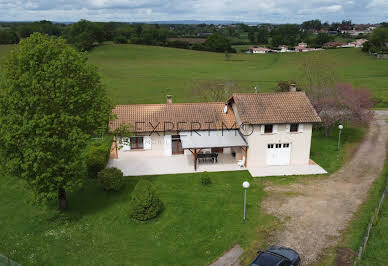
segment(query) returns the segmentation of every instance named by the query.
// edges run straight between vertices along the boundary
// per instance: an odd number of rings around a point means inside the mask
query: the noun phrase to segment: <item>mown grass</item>
[[[369,191],[367,200],[361,205],[344,234],[343,246],[351,248],[357,253],[365,235],[366,230],[371,218],[374,213],[386,185],[388,173],[388,156],[385,161],[385,166],[379,178],[374,181]],[[373,228],[368,242],[366,251],[361,262],[361,265],[388,265],[388,252],[387,254],[388,241],[387,237],[388,233],[388,201],[385,199],[379,218],[376,220],[377,224]]]
[[[329,174],[334,172],[340,168],[343,164],[348,156],[352,155],[357,145],[365,134],[365,128],[361,128],[349,127],[345,126],[341,133],[340,148],[338,151],[338,138],[339,132],[337,128],[335,128],[332,130],[327,138],[323,136],[323,132],[319,130],[313,130],[313,134],[312,139],[310,155],[311,159],[313,160],[326,170]]]
[[[213,183],[207,187],[201,185],[200,174],[182,174],[144,177],[152,182],[156,192],[164,203],[165,209],[159,217],[147,223],[135,223],[128,218],[128,205],[130,194],[139,178],[127,177],[125,189],[118,193],[107,193],[100,189],[93,180],[88,180],[82,190],[68,195],[70,209],[62,215],[54,209],[31,206],[24,201],[29,199],[29,192],[16,177],[0,176],[0,193],[1,197],[0,212],[0,252],[23,265],[204,265],[211,262],[237,242],[245,248],[253,241],[262,240],[261,234],[269,225],[273,226],[273,218],[261,214],[260,209],[263,192],[262,187],[245,171],[233,172],[208,173]],[[247,220],[242,222],[243,206],[243,191],[241,183],[245,180],[251,181],[247,199]]]
[[[90,62],[97,66],[114,104],[149,103],[164,103],[166,94],[173,94],[175,102],[191,102],[200,100],[199,96],[192,93],[193,87],[200,87],[204,82],[208,82],[217,84],[221,83],[232,82],[246,91],[252,92],[254,85],[258,87],[260,92],[272,91],[280,80],[293,80],[297,81],[303,79],[301,67],[306,58],[317,55],[326,61],[330,61],[337,72],[340,81],[350,82],[358,86],[364,86],[371,89],[375,98],[380,100],[376,107],[388,107],[388,60],[379,60],[362,52],[358,49],[336,49],[318,52],[302,53],[262,54],[258,55],[242,54],[233,54],[228,62],[223,53],[203,52],[172,48],[132,45],[105,44],[92,50],[89,54]],[[3,55],[7,54],[11,46],[0,46],[0,60]]]

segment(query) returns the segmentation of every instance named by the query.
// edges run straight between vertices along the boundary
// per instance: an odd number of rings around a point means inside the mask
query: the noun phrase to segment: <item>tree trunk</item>
[[[330,127],[325,127],[324,130],[324,134],[325,138],[328,138],[329,136],[330,131]]]
[[[67,205],[66,192],[64,188],[59,188],[58,191],[58,204],[59,210],[63,211],[67,209]]]

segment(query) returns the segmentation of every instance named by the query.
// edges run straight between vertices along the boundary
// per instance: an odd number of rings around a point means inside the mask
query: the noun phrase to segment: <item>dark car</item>
[[[300,257],[298,253],[292,249],[280,246],[272,246],[264,251],[259,251],[257,257],[251,262],[250,266],[300,266]]]

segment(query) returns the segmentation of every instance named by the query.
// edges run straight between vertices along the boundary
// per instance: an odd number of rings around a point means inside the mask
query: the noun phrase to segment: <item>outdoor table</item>
[[[216,153],[199,153],[197,157],[198,161],[200,159],[205,159],[209,158],[213,160],[213,163],[216,163],[218,159],[218,154]]]

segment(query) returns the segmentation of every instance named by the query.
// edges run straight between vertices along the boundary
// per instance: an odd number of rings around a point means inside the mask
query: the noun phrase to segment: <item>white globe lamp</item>
[[[244,213],[243,220],[245,220],[246,216],[246,197],[247,189],[248,189],[250,185],[248,181],[244,181],[243,183],[243,187],[245,191],[244,194]]]

